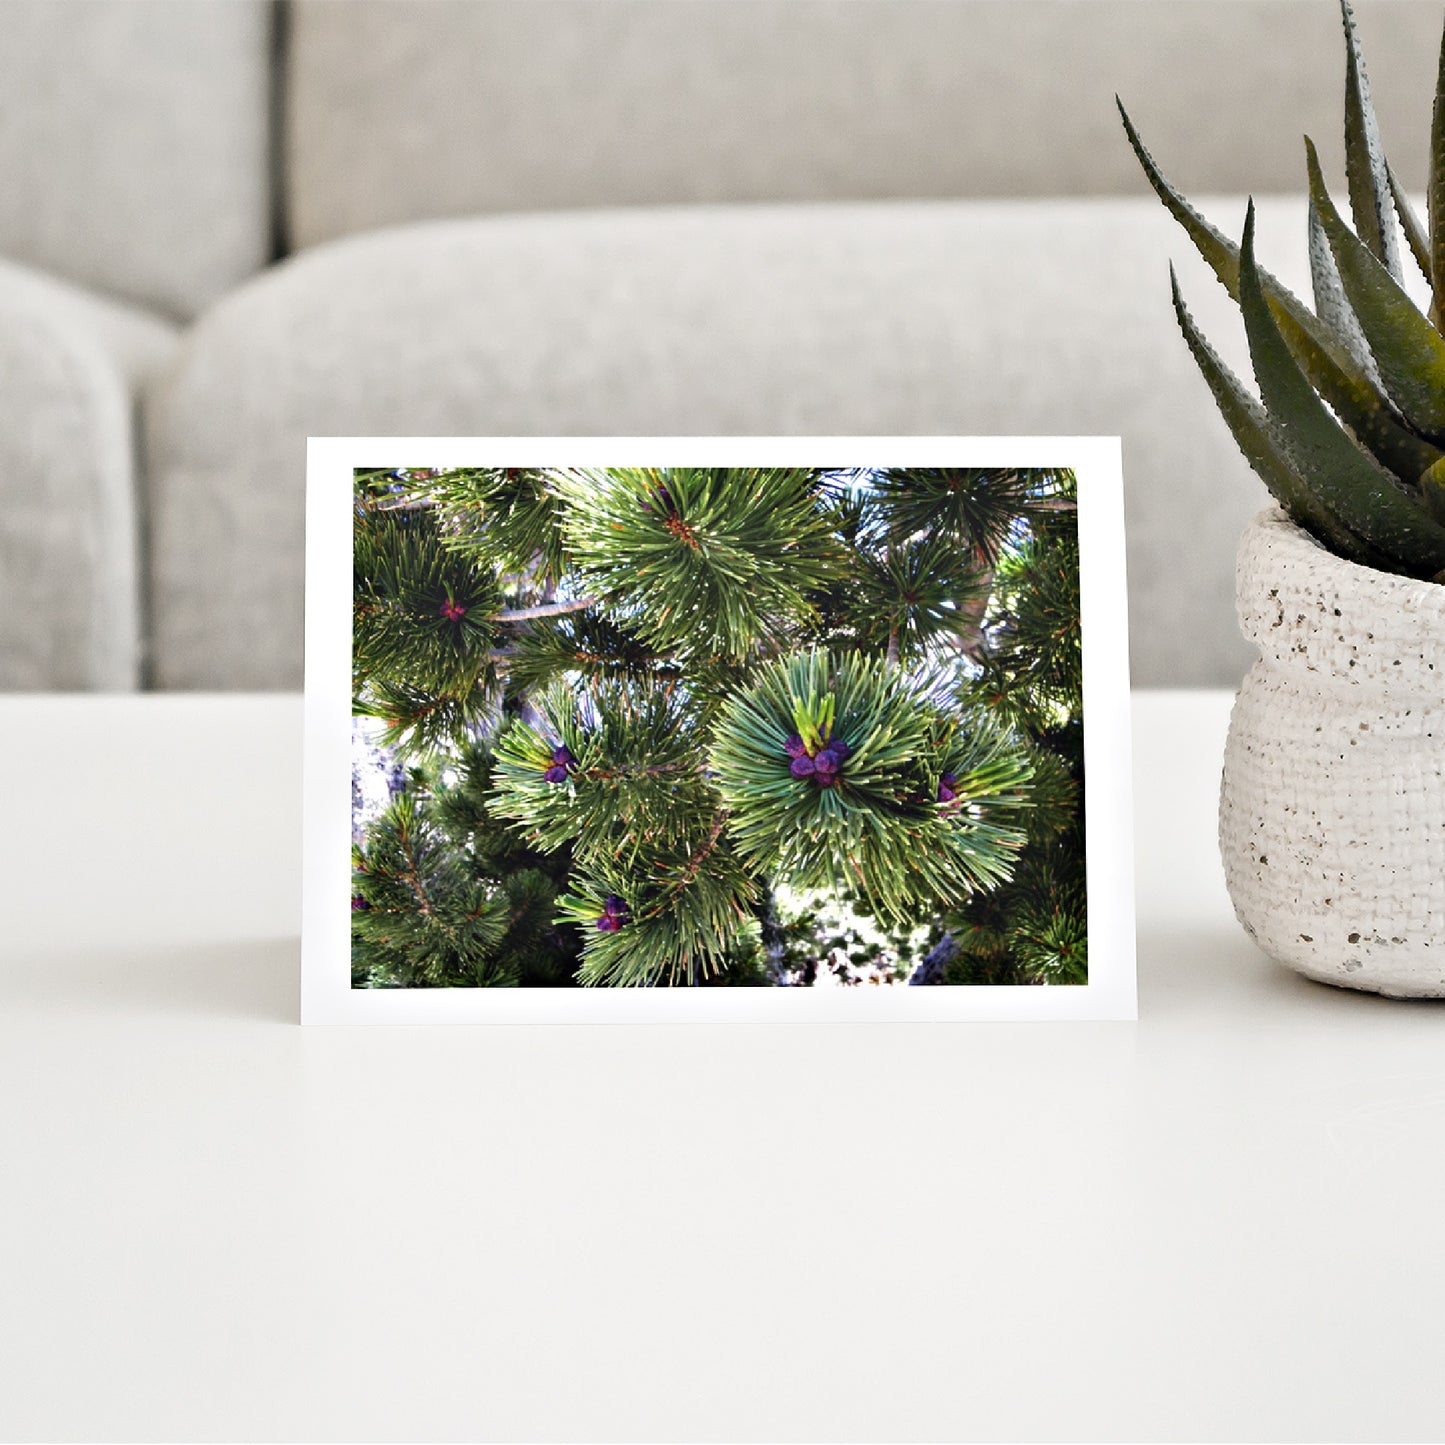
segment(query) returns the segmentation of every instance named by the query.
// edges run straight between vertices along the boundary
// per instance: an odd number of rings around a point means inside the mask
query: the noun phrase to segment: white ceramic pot
[[[1223,775],[1219,831],[1227,885],[1241,923],[1271,957],[1316,980],[1399,997],[1445,997],[1445,586],[1377,572],[1336,558],[1276,510],[1259,515],[1240,541],[1237,574],[1240,627],[1261,654],[1244,681],[1232,714]]]

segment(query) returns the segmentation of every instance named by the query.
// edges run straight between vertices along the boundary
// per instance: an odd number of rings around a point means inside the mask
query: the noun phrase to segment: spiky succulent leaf
[[[1429,273],[1433,279],[1433,294],[1432,311],[1437,320],[1445,316],[1445,32],[1443,32],[1437,72],[1437,85],[1433,104],[1429,176],[1427,190],[1431,264]]]
[[[1261,282],[1281,333],[1306,375],[1354,436],[1397,476],[1415,478],[1438,459],[1442,453],[1399,422],[1389,401],[1352,360],[1341,340],[1267,272],[1260,271]],[[1165,178],[1119,102],[1119,108],[1129,141],[1156,194],[1179,223],[1233,300],[1239,302],[1239,253],[1237,245],[1204,218]]]
[[[1412,426],[1436,440],[1445,439],[1445,339],[1419,311],[1410,297],[1362,241],[1346,227],[1327,191],[1313,142],[1306,140],[1311,200],[1329,244],[1345,293],[1368,343],[1386,391]],[[1419,472],[1407,475],[1405,480],[1416,482]]]
[[[1184,304],[1172,267],[1171,280],[1176,316],[1187,343],[1240,450],[1273,497],[1296,522],[1347,559],[1374,566],[1388,566],[1388,558],[1350,531],[1314,493],[1271,429],[1266,413],[1254,397],[1250,395],[1205,339]]]
[[[1445,525],[1445,458],[1440,461],[1420,478],[1421,489],[1431,514],[1439,522]]]
[[[1403,277],[1394,223],[1388,171],[1378,124],[1372,101],[1350,0],[1341,0],[1347,55],[1345,114],[1345,152],[1348,193],[1357,233],[1365,245],[1398,283]]]
[[[1381,388],[1382,384],[1367,342],[1348,300],[1328,240],[1312,200],[1308,207],[1308,251],[1316,310],[1321,320],[1331,327],[1354,362],[1376,388]]]
[[[1390,169],[1388,175],[1391,193],[1397,215],[1409,249],[1422,275],[1428,284],[1431,280],[1430,243],[1427,231],[1422,225],[1413,207]]]
[[[1445,565],[1445,531],[1336,422],[1291,355],[1269,308],[1254,257],[1254,208],[1250,203],[1241,250],[1240,299],[1257,383],[1276,435],[1297,471],[1308,478],[1311,488],[1352,531],[1399,560],[1401,567],[1422,575],[1432,575]],[[1321,214],[1329,234],[1329,218]]]

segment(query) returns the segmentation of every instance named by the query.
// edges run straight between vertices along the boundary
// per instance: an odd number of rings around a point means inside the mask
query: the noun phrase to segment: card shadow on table
[[[5,963],[0,973],[5,1008],[95,1016],[203,1017],[219,1020],[299,1025],[300,941],[294,937],[193,944],[181,942],[144,946],[119,944],[100,955],[94,951],[31,950]]]
[[[184,1017],[299,1025],[300,943],[295,936],[247,941],[117,945],[106,950],[26,949],[0,967],[0,992],[4,1008],[73,1015]],[[1238,1012],[1241,1006],[1269,1013],[1336,1014],[1343,1010],[1416,1009],[1438,1014],[1445,1000],[1402,1002],[1311,981],[1270,960],[1233,922],[1213,919],[1167,922],[1144,919],[1137,930],[1140,1024],[1187,1014]]]

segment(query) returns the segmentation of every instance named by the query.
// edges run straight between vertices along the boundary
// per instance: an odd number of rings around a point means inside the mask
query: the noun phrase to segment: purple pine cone
[[[616,932],[628,921],[628,912],[626,902],[617,895],[610,895],[604,902],[604,911],[596,920],[596,928],[603,932]]]
[[[831,739],[827,745],[827,750],[833,753],[840,762],[846,759],[851,753],[851,747],[841,739]]]
[[[569,749],[565,745],[555,748],[552,754],[552,762],[557,765],[566,766],[573,764],[575,760]]]
[[[568,770],[565,765],[555,764],[544,771],[543,777],[550,784],[557,784],[565,782],[568,776]]]
[[[830,747],[822,750],[813,758],[816,778],[821,784],[824,777],[831,779],[836,775],[841,759]]]
[[[820,771],[815,773],[814,780],[818,787],[823,788],[832,788],[836,782],[836,776],[831,773],[825,773]]]
[[[957,777],[949,772],[941,776],[938,792],[938,800],[941,804],[955,801],[957,797],[956,787]]]
[[[813,776],[815,772],[815,760],[805,753],[793,759],[790,768],[791,775],[795,778],[801,779]]]
[[[364,911],[369,910],[370,906],[366,899],[360,895],[353,895],[351,899],[351,907],[352,911]]]
[[[797,758],[805,755],[807,751],[806,746],[799,735],[795,734],[789,737],[784,744],[785,750],[790,758]]]

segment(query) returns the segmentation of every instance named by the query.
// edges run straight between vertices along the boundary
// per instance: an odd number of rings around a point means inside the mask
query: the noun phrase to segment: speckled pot
[[[1445,585],[1414,581],[1348,563],[1327,552],[1276,510],[1260,515],[1242,537],[1236,570],[1241,629],[1261,654],[1241,687],[1231,718],[1222,785],[1219,836],[1228,888],[1241,924],[1271,957],[1318,981],[1400,997],[1445,997]]]

